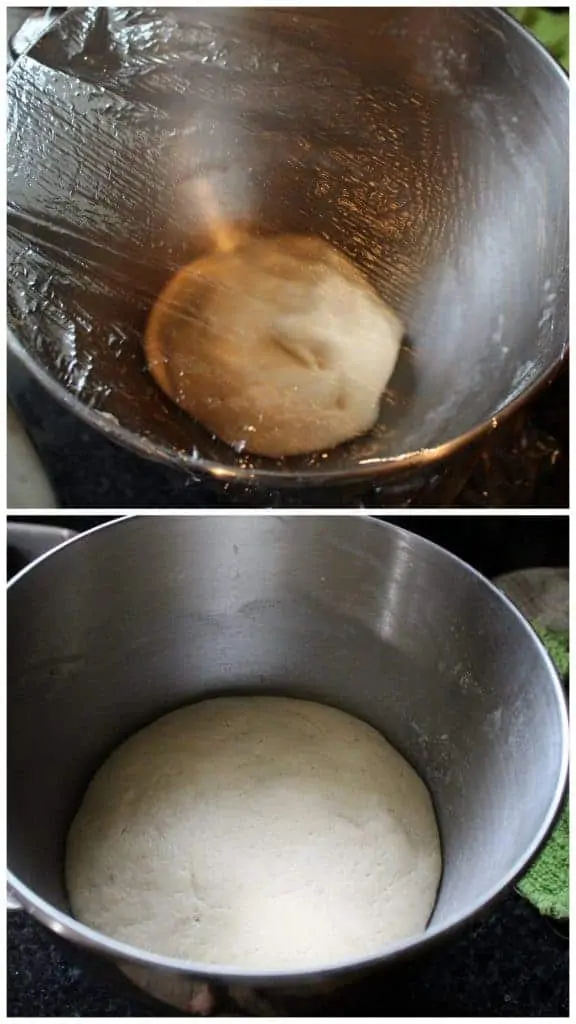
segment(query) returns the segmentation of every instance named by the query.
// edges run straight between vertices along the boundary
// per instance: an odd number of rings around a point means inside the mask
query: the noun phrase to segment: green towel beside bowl
[[[507,7],[507,11],[526,28],[531,31],[565,69],[569,70],[569,12],[554,12],[545,8],[533,7]]]
[[[522,879],[517,887],[518,892],[527,899],[544,915],[559,919],[569,918],[569,809],[566,803],[556,827],[543,851],[527,874]]]
[[[557,919],[567,919],[569,915],[569,809],[567,799],[558,822],[546,846],[529,871],[521,880],[517,887],[518,892],[532,903],[544,915]],[[567,631],[553,630],[534,623],[535,628],[555,664],[562,679],[567,681],[569,669],[569,637]]]

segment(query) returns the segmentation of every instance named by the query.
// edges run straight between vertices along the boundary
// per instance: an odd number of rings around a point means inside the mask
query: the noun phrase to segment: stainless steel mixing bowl
[[[568,82],[563,72],[533,38],[496,7],[176,9],[81,8],[70,11],[9,73],[9,323],[13,350],[52,393],[108,436],[147,456],[225,480],[253,480],[272,487],[399,478],[425,470],[490,429],[552,376],[564,356],[568,333]],[[206,207],[198,198],[198,180],[223,218],[246,223],[254,233],[301,232],[320,234],[352,258],[403,318],[408,329],[399,364],[382,403],[380,422],[369,435],[327,453],[275,462],[237,452],[212,437],[165,398],[145,370],[140,341],[151,305],[170,274],[206,249]]]
[[[149,968],[159,984],[199,980],[259,989],[298,989],[307,993],[423,951],[489,905],[526,867],[547,835],[561,801],[566,778],[568,742],[566,712],[559,679],[542,645],[520,613],[488,582],[449,553],[404,530],[365,517],[214,516],[132,518],[99,528],[59,548],[16,577],[8,591],[8,852],[11,887],[22,905],[57,934],[133,969]],[[66,831],[91,775],[111,751],[130,734],[169,710],[206,696],[235,692],[282,693],[326,702],[363,718],[382,731],[426,780],[434,799],[442,837],[444,869],[438,901],[427,933],[366,959],[318,966],[318,970],[250,975],[226,965],[171,960],[126,946],[71,918],[62,874]]]

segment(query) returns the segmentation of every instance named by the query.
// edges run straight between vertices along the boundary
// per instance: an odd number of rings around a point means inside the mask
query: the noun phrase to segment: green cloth
[[[543,915],[561,919],[569,917],[569,814],[567,799],[558,822],[547,844],[526,875],[522,878],[517,887],[518,892],[531,902]],[[551,630],[534,623],[534,627],[542,640],[563,679],[568,678],[569,666],[569,637],[567,632]]]
[[[565,69],[569,70],[569,23],[570,17],[568,12],[553,12],[544,8],[532,7],[507,7],[507,11],[526,28],[531,31]]]
[[[538,622],[534,622],[533,626],[549,654],[557,669],[562,680],[566,680],[569,673],[569,635],[567,631],[556,631],[540,625]]]
[[[517,886],[518,892],[531,902],[543,915],[559,919],[569,917],[569,814],[568,803],[566,803],[558,823],[548,843],[530,870]]]

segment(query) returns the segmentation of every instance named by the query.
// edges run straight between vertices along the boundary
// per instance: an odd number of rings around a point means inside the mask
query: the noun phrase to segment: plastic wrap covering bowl
[[[225,479],[250,479],[273,485],[350,481],[409,473],[440,460],[493,426],[555,372],[567,343],[568,84],[565,75],[534,39],[496,8],[400,8],[352,9],[72,9],[13,68],[8,76],[9,336],[14,351],[48,388],[91,424],[144,455]],[[397,368],[382,401],[379,423],[370,434],[328,452],[278,461],[252,457],[215,439],[162,395],[147,371],[142,350],[144,326],[155,298],[176,269],[208,250],[210,212],[259,236],[289,231],[320,235],[352,259],[405,321],[407,331]]]

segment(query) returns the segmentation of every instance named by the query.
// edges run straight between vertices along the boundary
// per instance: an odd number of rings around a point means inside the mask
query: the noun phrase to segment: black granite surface
[[[568,942],[525,901],[512,892],[485,921],[464,931],[458,940],[452,941],[422,962],[367,980],[332,997],[319,1007],[302,1007],[304,1014],[316,1016],[486,1017],[499,1016],[568,1017]],[[63,955],[43,928],[25,914],[12,912],[8,927],[8,1015],[37,1017],[106,1016],[113,1017],[178,1015],[170,1011],[119,995],[117,985],[96,980],[76,962],[74,949]]]

